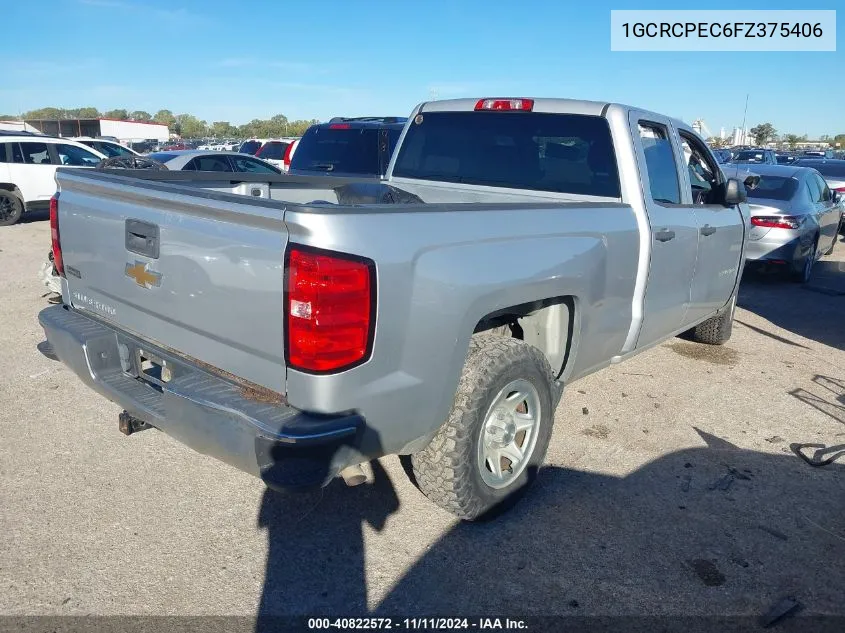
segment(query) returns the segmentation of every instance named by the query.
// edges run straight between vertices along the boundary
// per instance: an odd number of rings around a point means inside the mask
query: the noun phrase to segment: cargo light
[[[374,334],[375,316],[375,265],[371,260],[346,254],[300,246],[291,246],[287,252],[285,293],[286,319],[286,361],[291,368],[311,373],[330,373],[348,369],[366,361],[371,354]]]
[[[773,228],[796,229],[800,227],[802,223],[802,218],[795,216],[753,216],[751,219],[751,224],[755,226],[767,228]]]
[[[534,99],[525,99],[519,98],[517,99],[482,99],[477,102],[474,109],[477,111],[533,111]]]
[[[57,192],[51,197],[49,205],[49,212],[51,233],[51,237],[53,260],[54,265],[58,273],[61,277],[65,277],[64,270],[59,231],[58,210],[59,193]]]

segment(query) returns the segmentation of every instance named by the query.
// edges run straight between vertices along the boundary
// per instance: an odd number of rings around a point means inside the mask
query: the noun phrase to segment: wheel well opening
[[[562,374],[569,362],[574,338],[575,316],[575,299],[571,296],[561,296],[512,306],[490,313],[480,320],[474,329],[474,333],[487,332],[523,340],[540,350],[546,357],[556,378]]]

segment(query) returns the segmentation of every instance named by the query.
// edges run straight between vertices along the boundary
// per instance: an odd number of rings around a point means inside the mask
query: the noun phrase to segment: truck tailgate
[[[117,325],[135,335],[272,390],[284,394],[285,372],[283,341],[283,257],[288,235],[283,221],[284,205],[268,200],[190,190],[176,186],[101,173],[77,174],[59,169],[59,228],[67,287],[65,298],[73,307]]]

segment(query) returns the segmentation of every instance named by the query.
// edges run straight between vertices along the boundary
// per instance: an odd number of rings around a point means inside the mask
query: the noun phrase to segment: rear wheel
[[[428,445],[411,458],[416,484],[427,497],[448,511],[465,520],[472,520],[497,514],[513,505],[533,481],[543,461],[551,435],[554,412],[558,397],[550,367],[544,355],[537,349],[520,340],[485,333],[473,336],[452,409],[448,419]]]
[[[9,191],[0,190],[0,226],[7,226],[15,224],[20,218],[23,212],[24,205],[21,199],[15,194]]]
[[[839,234],[838,231],[834,238],[829,249],[823,254],[826,256],[830,255],[833,253],[837,243],[839,239]]]
[[[794,270],[792,276],[793,280],[799,283],[806,283],[810,280],[816,260],[818,245],[818,239],[817,237],[806,258],[801,261],[800,268]]]

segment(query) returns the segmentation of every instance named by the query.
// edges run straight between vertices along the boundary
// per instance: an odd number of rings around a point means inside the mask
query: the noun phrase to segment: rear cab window
[[[603,117],[583,115],[524,112],[439,112],[421,113],[409,126],[395,161],[392,176],[423,180],[618,198],[621,194],[616,159],[608,123]]]
[[[308,129],[301,139],[292,158],[290,169],[296,171],[310,171],[326,173],[377,175],[381,173],[379,154],[379,128],[373,127],[350,126],[349,124],[331,124],[322,126],[314,126]]]
[[[284,142],[268,142],[260,148],[260,150],[257,154],[258,157],[265,159],[282,160],[285,152],[289,144]]]

